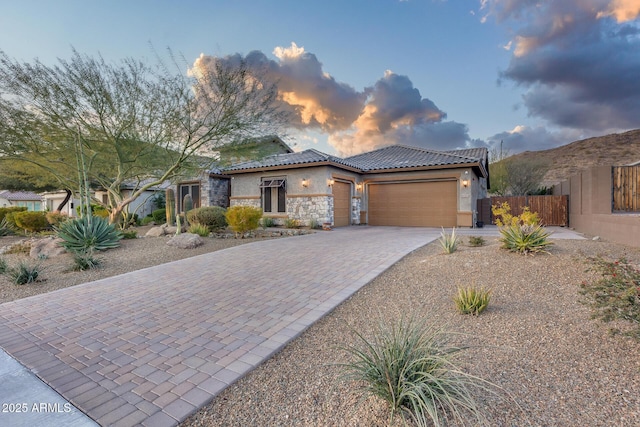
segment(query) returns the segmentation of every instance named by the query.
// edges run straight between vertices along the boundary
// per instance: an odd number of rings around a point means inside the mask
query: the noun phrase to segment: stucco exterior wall
[[[580,232],[604,238],[613,242],[640,247],[640,214],[618,213],[612,213],[612,174],[610,166],[602,166],[585,171],[554,187],[554,195],[569,195],[569,222],[570,226]]]

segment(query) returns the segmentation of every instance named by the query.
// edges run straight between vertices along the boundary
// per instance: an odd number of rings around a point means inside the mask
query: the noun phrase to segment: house
[[[26,207],[30,211],[42,211],[42,197],[35,193],[28,191],[18,191],[0,190],[0,207]]]
[[[165,190],[171,185],[168,181],[158,186],[153,186],[144,191],[143,193],[127,206],[127,212],[133,214],[137,214],[140,219],[151,214],[154,209],[157,209],[157,201],[156,196],[159,194],[164,195]],[[123,198],[129,197],[139,188],[149,182],[149,180],[145,180],[141,182],[127,182],[120,185],[120,192]],[[108,193],[105,189],[97,189],[94,193],[93,197],[104,205],[109,206]]]
[[[231,205],[248,205],[262,208],[264,215],[282,223],[286,218],[295,219],[307,224],[314,220],[318,224],[329,223],[335,227],[366,223],[370,225],[450,227],[474,225],[477,199],[486,197],[489,181],[487,148],[479,148],[448,151],[437,151],[402,145],[392,145],[369,152],[345,158],[341,158],[310,149],[295,153],[285,153],[236,164],[224,169],[224,174],[231,177]]]
[[[219,160],[215,166],[202,172],[198,176],[182,179],[173,187],[176,197],[177,212],[183,212],[183,199],[188,194],[192,197],[194,209],[201,206],[213,206],[230,207],[230,178],[225,172],[222,166],[253,159],[278,154],[293,153],[293,149],[286,144],[282,139],[276,136],[270,135],[261,138],[246,140],[223,147],[218,151]]]

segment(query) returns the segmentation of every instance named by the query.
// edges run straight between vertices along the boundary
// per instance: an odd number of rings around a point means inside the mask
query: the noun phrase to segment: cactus
[[[183,206],[185,223],[185,227],[189,228],[189,224],[187,218],[187,213],[191,210],[193,209],[193,202],[192,197],[188,194],[187,193],[184,197],[183,202]]]
[[[177,223],[176,235],[180,235],[181,233],[181,224],[180,215],[176,215],[176,225]]]
[[[175,199],[174,190],[170,188],[166,188],[166,203],[165,207],[166,209],[166,220],[168,226],[174,226],[175,210]]]

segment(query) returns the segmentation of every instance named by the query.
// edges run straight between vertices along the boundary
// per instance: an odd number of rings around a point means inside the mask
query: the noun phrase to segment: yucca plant
[[[192,223],[187,230],[189,233],[196,234],[202,237],[208,237],[210,233],[209,228],[205,225],[197,223]]]
[[[13,231],[12,227],[10,226],[6,218],[2,218],[0,222],[0,237],[5,236],[6,236],[12,233]]]
[[[462,314],[467,314],[478,315],[486,309],[490,301],[491,295],[491,291],[483,288],[469,287],[465,288],[458,288],[458,292],[454,297],[454,301],[458,311]]]
[[[26,262],[20,262],[16,267],[8,269],[6,273],[12,282],[17,285],[22,285],[31,283],[36,281],[41,271],[41,268],[39,264],[30,264]]]
[[[503,243],[502,247],[511,251],[525,254],[529,253],[544,252],[547,247],[553,244],[548,239],[551,234],[543,227],[539,225],[524,225],[516,224],[503,226],[499,230],[502,236],[499,240]]]
[[[108,223],[107,219],[99,217],[91,217],[86,216],[61,223],[56,229],[57,236],[64,240],[60,244],[68,250],[74,253],[83,254],[93,250],[104,250],[117,247],[119,246],[122,235],[113,225]]]
[[[443,227],[442,229],[441,236],[439,240],[443,248],[445,253],[450,254],[456,251],[460,241],[459,237],[455,233],[455,228],[453,228],[451,234],[447,234]]]
[[[485,417],[473,396],[474,389],[492,392],[483,384],[490,384],[479,378],[462,371],[457,364],[457,358],[463,348],[450,345],[448,335],[442,329],[427,325],[424,321],[411,320],[400,320],[389,327],[379,325],[372,340],[368,339],[361,334],[355,332],[362,345],[343,348],[353,358],[350,362],[342,365],[346,379],[354,382],[363,394],[371,394],[384,400],[389,404],[391,412],[391,425],[395,413],[407,415],[419,426],[433,425],[438,426],[445,425],[451,418],[463,423],[469,416],[478,424],[486,424]]]

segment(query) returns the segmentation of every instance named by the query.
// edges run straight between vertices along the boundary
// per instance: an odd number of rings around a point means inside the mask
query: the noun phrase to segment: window
[[[263,212],[268,213],[286,213],[286,180],[282,178],[269,178],[267,179],[263,179],[260,186],[261,190]]]
[[[179,212],[183,212],[184,210],[183,204],[184,198],[188,193],[191,197],[193,202],[193,209],[200,207],[200,183],[191,183],[189,184],[181,184],[178,189],[179,201],[178,199]]]
[[[41,211],[41,202],[39,201],[19,201],[15,204],[20,207],[27,207],[28,212],[29,211]]]

